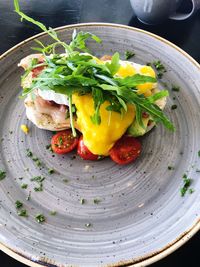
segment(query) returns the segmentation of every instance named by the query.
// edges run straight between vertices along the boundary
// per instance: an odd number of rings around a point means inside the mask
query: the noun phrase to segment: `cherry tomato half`
[[[83,136],[81,136],[79,140],[78,145],[77,152],[80,157],[85,160],[98,160],[99,158],[99,156],[92,153],[85,145],[83,141]]]
[[[63,154],[67,153],[71,151],[77,146],[78,142],[78,137],[74,137],[71,130],[69,128],[68,130],[64,130],[57,133],[52,137],[51,142],[52,149],[55,153],[59,154]]]
[[[110,156],[113,161],[121,165],[126,164],[127,164],[133,161],[140,155],[141,151],[141,144],[136,138],[129,136],[127,136],[125,135],[115,143],[115,144],[110,151]]]

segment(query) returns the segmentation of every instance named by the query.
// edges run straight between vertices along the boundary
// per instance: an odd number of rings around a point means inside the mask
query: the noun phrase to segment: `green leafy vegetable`
[[[46,220],[44,215],[42,214],[38,214],[35,216],[35,220],[39,223],[42,223],[46,221],[44,220]]]
[[[102,201],[99,199],[95,199],[93,200],[94,204],[98,204]]]
[[[48,171],[49,174],[52,174],[56,171],[52,168],[49,168]]]
[[[161,109],[156,105],[155,101],[168,95],[167,91],[163,91],[146,98],[142,95],[137,94],[137,86],[141,84],[150,83],[156,83],[156,78],[138,74],[124,78],[117,77],[116,73],[118,72],[120,66],[119,61],[120,60],[119,53],[115,53],[112,58],[111,62],[100,63],[92,56],[86,53],[80,53],[80,51],[89,52],[85,41],[92,39],[99,43],[101,42],[100,38],[93,34],[88,32],[78,32],[74,31],[72,35],[72,40],[69,45],[60,40],[57,34],[52,28],[48,28],[40,22],[36,21],[25,14],[20,10],[18,0],[14,0],[15,10],[22,18],[36,25],[45,32],[50,35],[55,42],[47,46],[40,41],[36,41],[40,47],[38,51],[44,54],[45,63],[42,63],[45,68],[41,72],[39,76],[33,79],[32,84],[28,87],[23,89],[22,96],[24,97],[28,94],[33,94],[35,89],[40,88],[40,90],[52,90],[56,93],[59,93],[68,96],[69,102],[69,114],[72,131],[74,136],[76,136],[76,132],[73,119],[73,110],[72,95],[75,94],[81,95],[92,94],[94,102],[94,113],[91,117],[92,122],[97,125],[101,123],[100,110],[101,105],[106,101],[110,102],[106,108],[109,112],[119,112],[123,115],[127,110],[127,104],[134,104],[136,111],[136,119],[141,126],[143,126],[142,113],[147,112],[156,123],[161,122],[167,129],[174,130],[174,126],[165,115]],[[160,60],[153,63],[157,71],[162,74],[166,71]],[[55,48],[60,45],[65,49],[65,54],[57,54]],[[32,68],[40,65],[37,61],[33,61],[28,71]],[[128,57],[133,56],[133,53],[127,52]]]
[[[111,62],[111,63],[106,62],[106,64],[105,64],[108,69],[109,69],[110,73],[112,76],[116,74],[120,67],[119,60],[120,59],[119,54],[117,51],[112,57]]]
[[[27,210],[23,209],[17,212],[18,216],[24,217],[28,217]]]
[[[87,223],[84,225],[88,228],[92,226],[92,224],[91,223]]]
[[[23,189],[27,189],[28,185],[28,184],[23,183],[22,185],[21,183],[21,188]]]
[[[54,216],[58,213],[56,211],[50,211],[50,215]]]
[[[76,30],[75,29],[72,35],[72,41],[69,46],[73,51],[76,48],[82,51],[87,52],[89,51],[86,45],[85,41],[90,38],[91,38],[97,42],[97,43],[101,43],[101,39],[97,36],[88,32],[84,32],[80,31],[78,34]]]
[[[85,200],[86,199],[82,198],[81,197],[80,202],[82,205],[85,204]]]
[[[136,55],[135,54],[135,53],[131,51],[126,51],[125,54],[125,59],[127,60]]]
[[[172,86],[171,90],[175,92],[179,92],[180,91],[180,87],[176,85],[172,85]]]
[[[173,110],[177,109],[177,105],[175,104],[171,106],[172,111]]]
[[[16,210],[17,209],[18,209],[22,207],[23,207],[23,203],[21,201],[17,200],[15,203]]]
[[[0,181],[6,178],[6,172],[0,169]]]
[[[184,174],[183,177],[183,186],[180,190],[180,193],[182,197],[185,196],[185,195],[189,188],[192,182],[192,179],[188,178],[186,174]]]

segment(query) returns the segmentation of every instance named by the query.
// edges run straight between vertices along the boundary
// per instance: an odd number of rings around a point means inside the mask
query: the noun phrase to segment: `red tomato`
[[[85,145],[83,141],[83,136],[81,136],[79,140],[78,145],[77,152],[79,156],[85,160],[98,160],[99,158],[99,156],[94,154],[91,152],[90,151]]]
[[[136,138],[129,136],[124,135],[121,139],[118,140],[110,151],[110,153],[109,153],[112,160],[121,165],[126,164],[127,164],[133,161],[140,155],[141,151],[141,144]]]
[[[52,137],[51,142],[52,149],[55,153],[59,154],[63,154],[67,153],[71,151],[77,146],[78,142],[78,137],[74,137],[72,134],[72,132],[69,128],[69,130],[64,130],[57,133]]]
[[[40,67],[35,67],[37,68],[32,69],[32,77],[35,78],[38,76],[45,67],[46,66],[38,66]]]

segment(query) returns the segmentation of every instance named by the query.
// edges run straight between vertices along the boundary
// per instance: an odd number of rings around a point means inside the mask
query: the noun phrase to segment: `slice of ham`
[[[35,99],[34,100],[35,107],[37,112],[51,116],[52,120],[56,123],[65,123],[66,121],[66,114],[68,111],[68,110],[67,106],[63,105],[56,104],[54,101],[49,101],[45,100],[38,95],[37,95]]]
[[[42,54],[33,54],[29,55],[22,59],[18,65],[20,67],[24,68],[25,70],[30,67],[31,61],[34,59],[38,59],[38,63],[43,63],[44,61],[44,55]]]
[[[18,66],[24,68],[22,69],[27,70],[31,65],[32,60],[34,59],[38,59],[38,64],[45,62],[44,61],[44,55],[42,54],[31,54],[22,59],[18,65]],[[45,67],[46,66],[41,66],[33,69],[26,77],[22,82],[22,84],[21,84],[23,88],[26,88],[31,86],[33,78],[36,78],[41,72]]]
[[[100,60],[104,61],[108,61],[112,60],[112,56],[110,55],[105,55],[101,57]]]

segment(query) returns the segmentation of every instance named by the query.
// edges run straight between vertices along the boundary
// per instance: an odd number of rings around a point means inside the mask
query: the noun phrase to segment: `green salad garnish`
[[[44,62],[41,63],[34,59],[22,78],[22,80],[26,78],[29,73],[34,67],[45,66],[39,76],[34,78],[30,86],[23,89],[22,98],[31,93],[34,94],[34,89],[39,88],[42,90],[52,90],[56,93],[60,93],[68,96],[69,100],[69,112],[72,131],[75,137],[76,133],[73,122],[73,109],[72,96],[75,92],[80,95],[92,94],[95,112],[91,118],[92,122],[97,125],[101,123],[100,107],[105,101],[109,102],[107,110],[121,113],[123,115],[127,110],[127,104],[134,104],[136,111],[136,120],[143,128],[142,113],[147,112],[156,123],[161,122],[168,130],[174,130],[174,126],[159,107],[155,103],[155,101],[168,95],[168,91],[164,90],[149,97],[137,94],[137,90],[136,86],[145,83],[154,83],[157,81],[155,78],[138,74],[124,78],[117,77],[116,74],[120,66],[119,61],[120,59],[118,51],[113,55],[111,61],[104,64],[98,63],[94,57],[88,53],[89,51],[86,45],[86,40],[91,39],[97,43],[101,43],[101,39],[97,36],[88,32],[78,32],[75,30],[72,35],[72,41],[68,44],[60,39],[56,31],[35,20],[23,13],[20,9],[18,0],[14,0],[15,10],[21,17],[22,21],[24,19],[38,26],[43,31],[50,35],[55,42],[47,45],[38,40],[36,41],[39,46],[32,49],[39,51],[44,55]],[[62,54],[57,52],[58,46],[64,50]]]

